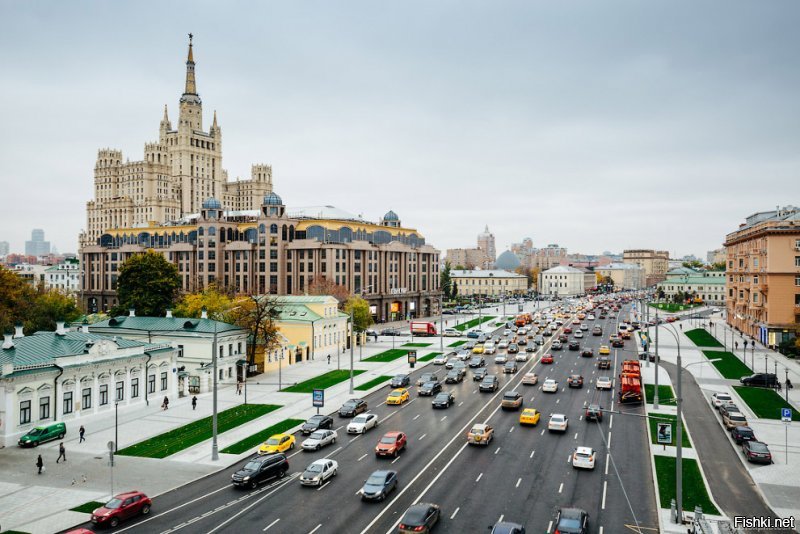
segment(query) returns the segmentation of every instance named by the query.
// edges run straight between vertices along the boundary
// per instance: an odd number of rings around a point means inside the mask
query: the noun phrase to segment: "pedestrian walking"
[[[328,353],[327,358],[328,365],[330,365],[331,357],[330,353],[329,355]]]
[[[735,341],[735,349],[738,350],[739,346],[739,345],[738,341]]]
[[[195,410],[197,405],[197,397],[195,396],[193,396],[192,400],[192,404],[193,410]]]
[[[242,383],[243,382],[239,381],[237,383],[237,394],[240,395],[241,395],[242,389]]]
[[[85,429],[83,425],[81,425],[79,429],[79,434],[80,438],[79,443],[86,441],[84,436],[85,434]]]
[[[169,401],[168,397],[166,395],[162,404],[162,408],[163,410],[167,410],[168,409]]]
[[[38,455],[36,465],[38,469],[38,474],[42,474],[43,468],[44,470],[44,465],[43,460],[41,455]]]
[[[61,442],[59,446],[59,455],[57,459],[57,463],[59,463],[62,458],[66,463],[67,460],[65,454],[65,448],[63,442]]]

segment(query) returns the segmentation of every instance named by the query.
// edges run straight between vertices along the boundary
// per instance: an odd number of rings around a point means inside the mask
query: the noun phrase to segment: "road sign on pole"
[[[312,393],[312,406],[317,408],[324,407],[324,389],[314,389]]]
[[[791,408],[781,408],[781,420],[784,422],[791,422],[792,418]]]

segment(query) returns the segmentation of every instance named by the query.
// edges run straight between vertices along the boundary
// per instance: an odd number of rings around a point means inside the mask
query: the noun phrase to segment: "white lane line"
[[[515,486],[517,488],[519,487],[521,482],[521,478],[519,478]]]
[[[415,420],[420,417],[421,414],[417,414],[412,420]]]
[[[342,450],[342,448],[341,446],[339,447],[324,457],[327,458],[328,458],[332,456],[338,452],[338,451]]]
[[[458,406],[462,406],[464,403],[464,401],[461,401],[458,405]]]
[[[550,533],[552,528],[553,522],[554,521],[550,520],[548,526],[547,530],[547,534],[549,534]]]
[[[574,438],[576,441],[578,438],[578,432],[576,432]]]
[[[607,449],[610,449],[611,437],[611,432],[609,431],[607,435]]]
[[[250,509],[257,505],[287,485],[297,477],[293,475],[286,478],[284,482],[281,484],[276,485],[272,491],[267,492],[262,496],[227,519],[212,529],[207,532],[207,534],[211,534],[223,528],[224,526],[233,521],[238,517],[245,513]],[[141,521],[135,525],[141,524]]]
[[[540,435],[544,436],[543,435],[545,434],[545,430],[547,430],[543,428]]]
[[[361,435],[357,435],[357,436],[351,439],[350,438],[350,443],[351,443],[357,439],[361,437]]]
[[[535,450],[533,450],[530,455],[529,458],[533,458],[534,454],[535,454]]]
[[[420,440],[421,440],[425,438],[427,434],[423,434],[417,439]]]
[[[326,486],[330,484],[330,480],[328,481],[327,481],[316,489],[316,491],[319,491],[326,487]]]
[[[560,401],[560,399],[557,399],[556,402],[557,405]]]
[[[400,456],[398,456],[398,457],[393,460],[392,460],[391,464],[393,464],[399,460],[400,458]]]
[[[606,499],[607,485],[607,481],[608,480],[604,481],[603,491],[601,508],[605,510],[606,504]]]
[[[446,415],[444,416],[439,420],[442,421],[443,421],[448,418],[447,417]]]
[[[478,391],[476,388],[473,392],[473,394],[477,393]]]
[[[509,433],[513,432],[515,427],[513,426],[509,429]]]
[[[477,482],[482,478],[483,474],[484,473],[480,473],[477,477],[475,481],[476,482]]]
[[[610,431],[613,425],[613,419],[614,415],[612,413],[609,420],[609,431]]]
[[[498,522],[502,522],[504,518],[504,514],[501,514],[498,520]]]
[[[601,526],[600,525],[598,534],[603,534],[604,530],[604,528],[605,527]]]
[[[360,457],[357,460],[357,461],[361,461],[363,459],[368,455],[366,453],[364,454]]]
[[[263,532],[267,531],[270,528],[280,521],[280,518],[279,518],[277,519],[276,519],[264,528],[262,531]]]
[[[453,513],[450,517],[451,520],[454,519],[460,509],[460,507],[457,507]]]
[[[535,396],[532,396],[530,400],[531,400],[532,403],[535,399]]]
[[[321,528],[322,524],[318,524],[315,528],[310,531],[309,534],[312,534]]]
[[[387,403],[385,402],[387,401],[384,401],[382,402],[376,406],[381,406]]]
[[[608,475],[610,462],[610,453],[608,453],[607,456],[606,464],[605,469],[605,475]]]
[[[582,415],[580,416],[579,417],[579,421],[583,420],[583,415]]]
[[[572,455],[568,455],[567,462],[568,463],[572,462],[571,461]]]
[[[495,455],[498,454],[501,448],[501,447],[498,446],[498,447],[494,453]]]
[[[564,484],[562,483],[564,482],[562,482],[559,487],[558,493],[562,493]]]

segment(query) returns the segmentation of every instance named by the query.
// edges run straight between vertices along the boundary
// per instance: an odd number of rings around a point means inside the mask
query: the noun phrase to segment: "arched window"
[[[208,228],[208,235],[211,236],[216,236],[216,227],[212,227],[214,226]]]
[[[273,223],[273,224],[270,225],[270,233],[273,234],[278,234],[278,225]]]
[[[264,234],[266,231],[266,227],[263,223],[259,225],[259,232],[260,234]]]
[[[199,236],[203,236],[204,234],[204,229],[201,225],[199,228],[198,226],[198,234]]]
[[[294,227],[292,224],[289,228],[289,241],[293,241],[294,240],[295,230],[294,232]]]
[[[288,238],[288,229],[286,225],[283,225],[282,228],[282,238],[285,242]]]

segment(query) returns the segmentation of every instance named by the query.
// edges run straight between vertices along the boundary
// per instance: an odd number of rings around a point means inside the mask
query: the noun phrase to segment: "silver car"
[[[312,433],[302,444],[302,449],[310,451],[315,451],[325,446],[335,443],[338,436],[335,430],[323,429],[325,430],[318,430]]]

